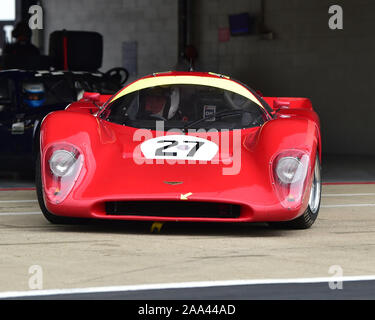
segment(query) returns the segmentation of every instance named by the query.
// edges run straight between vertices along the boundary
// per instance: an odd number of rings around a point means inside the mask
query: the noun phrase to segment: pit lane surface
[[[0,190],[0,297],[6,297],[6,292],[28,291],[33,274],[29,272],[31,266],[39,266],[42,271],[43,289],[61,289],[175,283],[179,282],[254,279],[283,279],[367,276],[375,275],[375,184],[346,184],[342,185],[324,185],[320,215],[314,226],[308,230],[276,230],[262,224],[214,224],[166,223],[159,234],[150,233],[150,223],[127,222],[93,222],[87,225],[59,226],[48,223],[40,213],[34,190]],[[263,284],[261,290],[257,287],[257,292],[272,292],[271,298],[278,297],[282,299],[301,297],[303,287],[311,298],[321,298],[334,292],[338,297],[375,299],[374,280],[345,283],[341,296],[338,290],[331,290],[327,284],[306,284],[291,288],[289,284]],[[111,298],[176,298],[188,299],[189,292],[195,298],[198,291],[203,294],[202,298],[238,299],[248,292],[248,298],[252,297],[251,290],[241,286],[221,286],[204,289],[185,289],[185,294],[179,296],[175,290],[149,291],[135,291]],[[102,293],[88,298],[105,297]]]

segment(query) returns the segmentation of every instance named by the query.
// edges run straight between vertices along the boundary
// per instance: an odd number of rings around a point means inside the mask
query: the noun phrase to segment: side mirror
[[[277,111],[279,111],[281,109],[288,109],[290,106],[290,101],[281,100],[277,99],[275,99],[273,105],[273,109]]]
[[[84,92],[83,97],[84,100],[87,100],[93,102],[94,104],[98,104],[100,101],[100,93],[90,92]]]

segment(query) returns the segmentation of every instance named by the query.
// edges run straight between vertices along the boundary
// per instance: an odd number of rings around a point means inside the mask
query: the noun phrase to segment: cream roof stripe
[[[123,96],[136,91],[155,86],[178,84],[186,84],[201,85],[215,87],[227,90],[236,93],[245,97],[249,99],[258,105],[263,108],[261,104],[255,97],[252,93],[243,86],[231,80],[224,78],[207,77],[195,76],[157,76],[138,80],[126,87],[121,91],[113,98],[111,102],[112,102]]]

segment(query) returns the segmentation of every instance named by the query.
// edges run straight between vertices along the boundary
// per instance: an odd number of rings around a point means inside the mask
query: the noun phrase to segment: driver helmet
[[[163,116],[164,112],[164,109],[167,104],[167,100],[169,99],[170,105],[167,116],[168,120],[174,117],[178,110],[179,106],[180,97],[178,88],[174,86],[158,86],[149,89],[146,99],[146,103],[145,110],[158,115]]]
[[[23,85],[24,102],[28,105],[28,106],[33,108],[40,107],[44,104],[45,100],[45,92],[44,85],[41,83],[27,83]]]
[[[173,86],[171,90],[170,97],[170,106],[168,114],[168,120],[173,118],[177,112],[179,108],[180,97],[179,88],[175,86]]]

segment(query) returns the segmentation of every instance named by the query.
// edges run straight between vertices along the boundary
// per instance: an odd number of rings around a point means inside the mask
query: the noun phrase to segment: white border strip
[[[0,299],[28,297],[49,296],[59,295],[78,294],[103,293],[110,292],[123,292],[147,290],[179,289],[213,287],[230,286],[253,285],[282,284],[304,284],[332,282],[357,281],[375,281],[375,275],[366,275],[364,276],[326,277],[314,278],[279,279],[240,280],[207,281],[199,282],[164,283],[160,284],[148,284],[136,285],[118,286],[96,287],[65,289],[40,290],[0,292]]]

